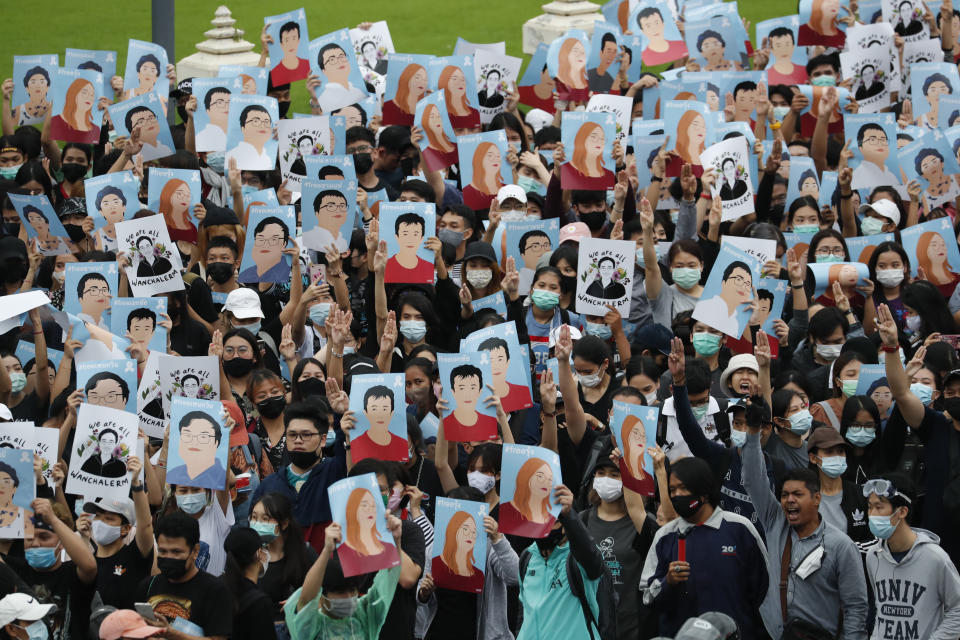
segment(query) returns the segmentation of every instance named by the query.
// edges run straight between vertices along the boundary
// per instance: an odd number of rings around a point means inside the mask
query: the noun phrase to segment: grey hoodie
[[[954,640],[960,636],[960,575],[947,554],[939,545],[939,537],[925,529],[913,528],[917,537],[913,546],[898,564],[891,554],[886,543],[876,545],[867,552],[866,569],[873,589],[876,607],[876,619],[871,639],[912,638],[930,640]]]

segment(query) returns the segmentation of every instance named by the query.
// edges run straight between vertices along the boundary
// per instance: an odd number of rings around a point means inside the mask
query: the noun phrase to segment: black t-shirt
[[[453,638],[472,639],[477,637],[477,627],[478,619],[477,604],[478,594],[448,589],[439,588],[434,592],[437,599],[437,610],[424,640],[445,640]]]
[[[408,471],[409,475],[416,485],[424,494],[421,507],[428,519],[433,523],[437,498],[445,496],[434,462],[418,454],[418,459]]]
[[[231,637],[233,625],[233,598],[226,586],[217,578],[203,571],[199,571],[192,579],[183,583],[171,583],[162,574],[146,578],[141,581],[136,591],[135,602],[148,602],[155,612],[164,616],[171,621],[178,616],[200,627],[206,637],[219,636]]]
[[[171,349],[182,356],[193,356],[206,355],[211,341],[210,333],[204,326],[187,316],[187,311],[185,310],[181,313],[180,324],[173,327],[170,333],[170,343]]]
[[[47,419],[48,403],[45,402],[41,403],[35,391],[33,391],[22,399],[20,403],[10,409],[12,415],[14,420],[33,422],[37,424],[41,424]]]
[[[276,640],[273,612],[273,604],[268,596],[251,581],[244,579],[246,590],[239,597],[239,606],[234,618],[233,633],[230,640]]]
[[[271,558],[266,571],[257,584],[258,588],[268,595],[273,604],[272,620],[283,621],[284,617],[280,603],[285,601],[296,589],[302,586],[303,579],[309,569],[317,559],[317,554],[310,545],[305,545],[306,551],[306,560],[300,568],[300,579],[294,584],[288,584],[284,579],[288,562],[287,556],[277,560]]]
[[[51,640],[83,639],[87,637],[88,632],[91,603],[95,590],[95,581],[85,585],[78,577],[76,564],[69,562],[62,563],[56,570],[46,572],[36,571],[20,558],[6,558],[7,562],[30,587],[35,598],[45,604],[52,603],[57,605],[56,611],[47,618]]]
[[[379,637],[383,640],[413,640],[417,606],[416,601],[416,584],[410,589],[405,589],[398,585]],[[419,526],[409,520],[403,520],[402,525],[401,548],[419,567],[425,567],[425,543],[422,531]],[[371,573],[366,576],[364,587],[361,591],[366,593],[372,585],[375,574]]]
[[[141,553],[135,540],[119,549],[117,553],[109,557],[96,557],[98,570],[96,583],[97,589],[104,604],[115,606],[119,609],[133,609],[136,601],[134,597],[137,587],[141,581],[149,576],[152,568],[153,558],[153,547],[145,558]]]

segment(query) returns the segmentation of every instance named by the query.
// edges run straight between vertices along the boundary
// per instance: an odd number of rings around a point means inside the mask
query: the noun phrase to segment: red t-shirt
[[[501,397],[501,404],[504,411],[508,413],[514,411],[532,407],[532,401],[530,391],[527,386],[508,383],[508,395]]]
[[[432,577],[437,587],[454,590],[463,591],[470,593],[481,593],[483,588],[484,580],[484,575],[481,570],[474,566],[474,574],[470,576],[462,576],[455,573],[448,567],[442,558],[438,556],[432,559]]]
[[[574,167],[569,163],[561,165],[561,184],[563,189],[578,190],[607,190],[614,186],[616,179],[614,173],[606,169],[603,170],[603,175],[596,177],[587,176]]]
[[[409,459],[409,450],[407,441],[391,433],[389,444],[385,445],[380,445],[374,442],[366,432],[351,441],[351,447],[353,454],[352,458],[354,462],[367,458],[373,458],[381,460],[389,460],[405,462]]]
[[[298,58],[298,66],[294,69],[288,69],[282,63],[278,63],[271,71],[270,75],[272,86],[277,86],[287,84],[299,80],[307,78],[309,74],[309,61],[307,60]]]
[[[538,108],[553,114],[555,111],[555,105],[552,97],[544,99],[539,98],[536,94],[533,86],[522,86],[518,88],[520,97],[520,102],[531,107]]]
[[[542,524],[532,522],[524,518],[511,502],[500,503],[499,516],[499,529],[501,533],[515,535],[530,538],[543,538],[547,536],[552,528],[556,518],[551,515],[546,523]]]
[[[464,204],[474,210],[482,210],[489,209],[495,194],[487,194],[474,187],[471,183],[463,188],[462,192]]]
[[[444,433],[448,441],[465,442],[487,440],[494,440],[497,436],[497,421],[495,417],[483,414],[477,412],[477,421],[471,425],[464,425],[457,420],[454,413],[450,413],[450,415],[443,418]]]
[[[434,265],[418,256],[417,261],[417,267],[410,269],[401,266],[397,260],[396,255],[388,260],[385,270],[385,283],[413,283],[434,284]]]
[[[412,127],[414,123],[414,118],[415,114],[407,113],[400,108],[394,100],[384,102],[382,109],[382,123],[384,126],[393,125],[398,125]]]
[[[808,76],[805,67],[798,64],[793,64],[793,71],[789,74],[784,74],[777,71],[774,67],[770,67],[767,71],[768,85],[774,85],[782,84],[787,85],[793,85],[806,84],[808,80]]]
[[[688,49],[683,41],[668,41],[668,49],[664,52],[657,52],[650,49],[644,49],[641,54],[642,64],[649,66],[656,66],[673,62],[682,58],[688,55]]]
[[[448,110],[448,114],[451,124],[454,129],[471,128],[480,127],[481,125],[480,115],[478,110],[470,108],[468,114],[464,116],[456,115]]]

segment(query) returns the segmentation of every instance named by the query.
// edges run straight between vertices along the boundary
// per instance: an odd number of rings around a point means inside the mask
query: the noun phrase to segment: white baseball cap
[[[55,604],[42,604],[29,594],[25,593],[11,593],[0,600],[0,627],[4,626],[17,620],[21,620],[33,622],[41,619],[50,613]]]
[[[517,185],[510,184],[500,188],[497,194],[497,201],[499,205],[503,204],[505,200],[512,198],[516,199],[525,205],[527,202],[526,192],[522,188]]]
[[[94,501],[85,502],[83,506],[83,512],[94,515],[103,511],[118,514],[125,518],[129,524],[136,525],[136,513],[134,504],[132,499],[128,497],[107,499],[103,498],[98,498]]]
[[[223,307],[223,311],[229,311],[238,319],[265,318],[261,308],[259,296],[251,289],[242,287],[229,293]]]
[[[877,214],[892,221],[896,225],[898,226],[901,218],[899,209],[894,202],[885,198],[876,200],[872,203],[862,205],[859,210],[860,215],[864,215],[871,210]]]
[[[530,125],[535,133],[542,129],[545,126],[552,124],[554,117],[553,115],[541,109],[532,109],[527,114],[525,120],[526,124]]]
[[[0,419],[9,421],[13,421],[12,411],[4,404],[0,403]]]

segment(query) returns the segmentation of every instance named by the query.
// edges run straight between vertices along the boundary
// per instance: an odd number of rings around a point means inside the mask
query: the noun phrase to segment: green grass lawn
[[[342,4],[326,0],[311,7],[305,3],[271,4],[268,10],[265,3],[252,0],[225,0],[240,28],[246,31],[245,38],[259,47],[259,36],[265,13],[272,15],[305,6],[312,38],[343,27],[352,27],[364,20],[387,20],[397,52],[443,55],[451,54],[458,36],[473,42],[506,41],[507,54],[521,56],[521,27],[525,21],[541,13],[541,2],[526,0],[443,0],[439,1],[365,0]],[[128,38],[151,40],[150,1],[93,0],[82,5],[65,4],[62,0],[33,0],[26,10],[4,11],[4,37],[0,45],[0,78],[10,77],[13,56],[58,53],[62,58],[65,47],[116,50],[119,54],[118,69],[122,75]],[[195,44],[204,40],[203,32],[208,29],[215,10],[222,2],[205,0],[180,0],[176,5],[176,59],[195,53]],[[792,12],[795,8],[794,0],[740,0],[739,7],[742,15],[754,22]],[[293,96],[306,95],[301,82]]]

